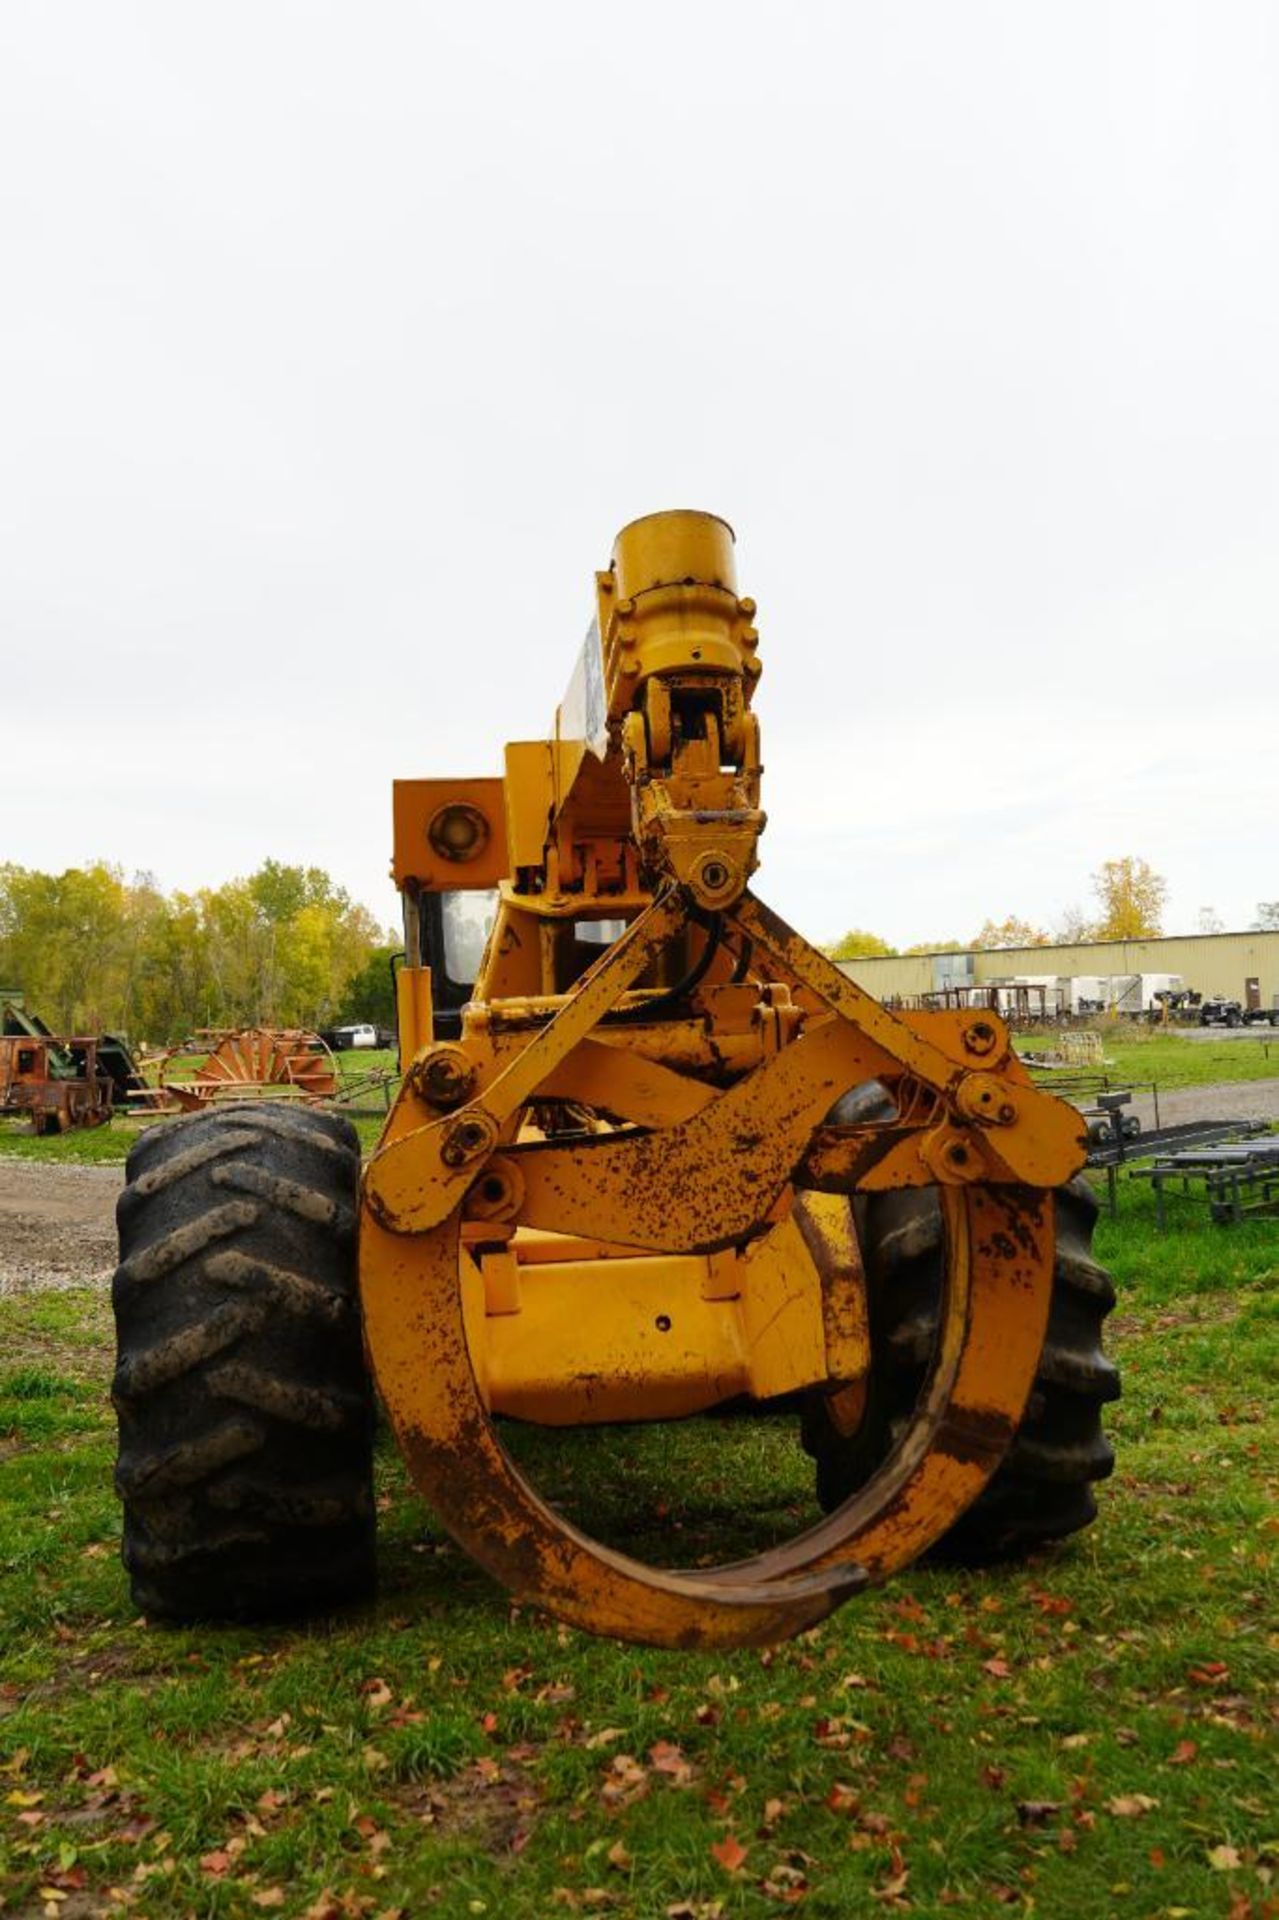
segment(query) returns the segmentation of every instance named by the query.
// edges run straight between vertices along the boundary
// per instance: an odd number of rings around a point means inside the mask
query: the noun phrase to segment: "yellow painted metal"
[[[495,886],[510,868],[506,836],[504,785],[498,778],[468,780],[398,780],[393,783],[394,855],[391,875],[400,889],[412,882],[437,891],[458,887],[483,888]],[[452,855],[442,850],[448,843],[437,830],[442,817],[451,809],[467,811],[481,827],[472,840]]]
[[[398,1028],[405,1058],[412,1059],[422,1050],[429,1047],[433,1039],[433,1020],[431,990],[431,969],[425,966],[402,966],[396,973],[396,1007]]]
[[[732,527],[719,516],[697,510],[677,509],[650,514],[630,522],[615,537],[612,554],[612,572],[618,597],[627,598],[665,587],[699,584],[737,596],[735,537]]]
[[[597,618],[549,740],[509,747],[503,782],[398,783],[396,872],[409,889],[502,883],[497,922],[457,1040],[435,1043],[422,1003],[425,969],[400,974],[401,1039],[412,1067],[365,1178],[360,1268],[367,1334],[383,1395],[418,1484],[477,1558],[517,1592],[595,1630],[666,1645],[744,1645],[802,1629],[869,1580],[886,1577],[950,1526],[995,1469],[1020,1419],[1043,1339],[1052,1269],[1051,1191],[1083,1162],[1080,1117],[1030,1084],[996,1015],[898,1014],[881,1007],[746,891],[761,830],[759,732],[750,705],[759,670],[754,603],[738,596],[731,530],[714,516],[679,512],[632,523],[597,582]],[[806,1387],[826,1393],[837,1426],[850,1432],[863,1414],[871,1356],[864,1274],[850,1196],[897,1186],[935,1186],[942,1197],[947,1247],[937,1353],[910,1431],[880,1474],[837,1513],[794,1543],[737,1568],[676,1574],[647,1569],[584,1538],[537,1499],[503,1452],[489,1416],[500,1412],[555,1425],[683,1415],[744,1395],[764,1402]],[[883,1087],[890,1118],[842,1125],[835,1110],[842,1093],[869,1080]],[[460,861],[475,823],[449,805],[480,811],[493,830]]]
[[[470,1284],[469,1266],[482,1277],[485,1314],[471,1325],[470,1354],[481,1397],[489,1410],[551,1425],[681,1417],[743,1395],[763,1399],[829,1380],[822,1279],[794,1220],[787,1218],[739,1255],[613,1258],[602,1277],[597,1259],[519,1262],[519,1244],[463,1250],[463,1286]],[[864,1372],[869,1352],[841,1341],[840,1364]]]

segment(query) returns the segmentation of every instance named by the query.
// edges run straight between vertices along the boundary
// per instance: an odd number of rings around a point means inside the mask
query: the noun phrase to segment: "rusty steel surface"
[[[760,672],[754,603],[737,596],[730,529],[710,515],[653,515],[620,535],[612,568],[597,577],[597,619],[549,740],[510,747],[503,781],[397,783],[395,871],[405,893],[408,958],[397,987],[408,1073],[364,1180],[360,1275],[368,1344],[386,1405],[413,1475],[455,1537],[514,1593],[590,1630],[662,1646],[745,1646],[803,1630],[862,1587],[908,1563],[952,1525],[997,1469],[1021,1419],[1045,1334],[1054,1255],[1052,1189],[1070,1179],[1085,1157],[1079,1114],[1032,1085],[998,1016],[983,1010],[894,1013],[876,1003],[749,892],[761,828],[759,734],[751,703]],[[540,1500],[503,1449],[492,1419],[507,1412],[559,1425],[690,1412],[744,1393],[763,1401],[799,1391],[824,1393],[843,1433],[862,1418],[873,1357],[853,1196],[913,1186],[938,1190],[945,1224],[938,1344],[909,1429],[869,1484],[795,1541],[728,1568],[676,1571],[647,1568],[580,1533]],[[489,886],[501,878],[494,922],[473,988],[446,1040],[435,1038],[425,926],[433,896]],[[842,1095],[877,1087],[876,1118],[839,1119]]]
[[[171,1070],[179,1049],[171,1050],[159,1071],[156,1107],[167,1100],[173,1110],[193,1112],[223,1100],[278,1096],[314,1101],[331,1099],[337,1093],[338,1081],[333,1059],[319,1037],[310,1031],[259,1027],[217,1032],[208,1036],[213,1043],[190,1077],[178,1078]]]
[[[115,1090],[109,1076],[97,1070],[97,1040],[85,1037],[63,1039],[45,1034],[0,1035],[0,1115],[28,1115],[35,1133],[55,1133],[104,1124],[111,1118]],[[77,1070],[69,1073],[63,1061],[74,1048]]]

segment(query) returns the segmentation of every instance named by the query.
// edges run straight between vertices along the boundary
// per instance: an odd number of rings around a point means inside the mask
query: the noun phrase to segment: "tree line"
[[[0,865],[0,987],[21,989],[29,1006],[57,1033],[124,1032],[136,1046],[173,1044],[198,1027],[254,1024],[315,1028],[345,1018],[386,1020],[390,1005],[388,958],[394,937],[324,871],[267,860],[255,873],[212,888],[164,893],[147,873],[127,878],[119,867],[99,862],[55,875],[15,865]]]
[[[867,956],[1003,949],[1157,937],[1162,934],[1168,883],[1141,857],[1125,856],[1103,862],[1090,881],[1097,908],[1092,914],[1077,906],[1066,907],[1052,932],[1013,914],[1000,921],[988,918],[969,941],[944,938],[898,949],[866,929],[851,929],[825,950],[837,961]],[[1262,902],[1258,909],[1258,928],[1279,926],[1279,902]],[[1200,931],[1221,931],[1210,908],[1200,913]]]

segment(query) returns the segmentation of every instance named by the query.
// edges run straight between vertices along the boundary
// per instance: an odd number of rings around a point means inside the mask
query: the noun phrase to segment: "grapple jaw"
[[[801,1032],[720,1091],[648,1063],[636,1096],[633,1056],[608,1020],[636,978],[686,925],[690,907],[675,889],[653,903],[518,1048],[496,1042],[491,1018],[463,1035],[471,1097],[442,1114],[422,1092],[438,1080],[428,1048],[409,1077],[384,1143],[367,1170],[361,1263],[367,1337],[382,1392],[415,1479],[446,1525],[477,1560],[521,1597],[590,1630],[657,1645],[751,1645],[803,1630],[866,1584],[911,1561],[954,1522],[998,1466],[1022,1415],[1046,1327],[1053,1254],[1051,1191],[1081,1164],[1077,1115],[1030,1085],[994,1015],[891,1015],[746,894],[725,918],[761,964],[811,1005]],[[548,1236],[560,1236],[579,1264],[582,1244],[598,1249],[597,1286],[607,1290],[627,1256],[744,1256],[793,1220],[791,1263],[807,1261],[835,1353],[841,1324],[865,1322],[847,1203],[854,1192],[936,1185],[943,1201],[947,1254],[937,1353],[911,1427],[882,1471],[835,1513],[788,1545],[732,1567],[687,1573],[647,1568],[586,1538],[538,1499],[500,1444],[477,1358],[488,1322],[473,1279],[488,1242],[517,1267],[522,1234],[537,1240],[542,1275]],[[567,1141],[528,1122],[558,1087],[575,1085],[575,1061],[610,1121]],[[876,1079],[893,1099],[893,1118],[850,1126],[825,1123],[843,1091]],[[668,1079],[684,1088],[683,1116],[653,1124]],[[848,1365],[827,1372],[829,1387],[848,1385]],[[644,1125],[626,1117],[635,1100],[648,1111]],[[609,1088],[609,1057],[622,1068]]]

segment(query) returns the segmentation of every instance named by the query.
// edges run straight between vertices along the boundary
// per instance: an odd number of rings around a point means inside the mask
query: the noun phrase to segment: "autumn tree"
[[[1100,941],[1158,937],[1162,931],[1162,919],[1168,884],[1141,858],[1132,855],[1104,862],[1092,878],[1092,887],[1103,910],[1095,935]]]
[[[863,957],[893,956],[897,950],[877,935],[862,929],[851,929],[835,942],[823,949],[830,958],[838,962]]]
[[[1051,944],[1050,934],[1026,921],[1011,915],[999,924],[988,918],[970,944],[974,951],[1033,947]]]
[[[1067,945],[1085,944],[1098,939],[1097,923],[1090,919],[1080,905],[1073,904],[1062,910],[1053,933],[1055,943]]]
[[[387,931],[319,868],[290,867],[268,860],[256,874],[191,894],[164,895],[149,875],[126,880],[120,869],[101,863],[55,875],[0,865],[0,983],[23,990],[32,1009],[59,1033],[123,1030],[138,1042],[176,1041],[199,1026],[252,1024],[318,1026],[332,1019],[374,950],[385,950]]]
[[[1257,919],[1254,925],[1257,931],[1279,931],[1279,900],[1259,902],[1257,908]]]

